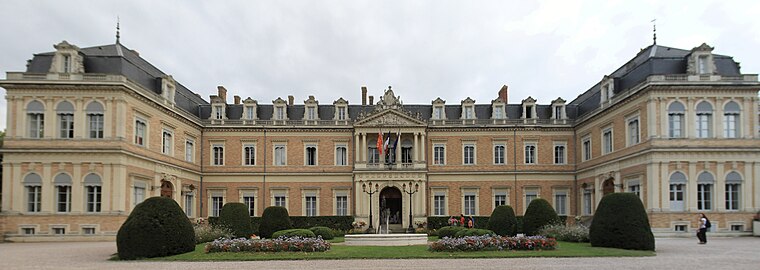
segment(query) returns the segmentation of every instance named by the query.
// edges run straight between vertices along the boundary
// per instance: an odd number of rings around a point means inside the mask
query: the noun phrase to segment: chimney
[[[374,100],[374,98],[371,94],[369,97],[369,105],[371,105],[375,102],[373,102]]]
[[[237,95],[236,95],[234,97],[234,104],[238,105],[239,103],[240,105],[241,97]]]
[[[508,101],[508,86],[504,85],[503,85],[501,89],[499,90],[498,95],[498,99],[505,103],[509,102]]]
[[[226,104],[227,91],[225,87],[220,85],[219,87],[218,85],[218,95],[224,102]]]
[[[367,87],[363,85],[364,86],[361,86],[362,101],[362,105],[367,105]]]
[[[288,97],[288,106],[293,106],[294,102],[294,96],[290,95]]]

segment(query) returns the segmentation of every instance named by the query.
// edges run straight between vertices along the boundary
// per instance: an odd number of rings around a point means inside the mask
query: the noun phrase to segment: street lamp
[[[379,189],[379,185],[377,184],[374,185],[374,191],[372,190],[373,186],[371,181],[368,181],[369,185],[369,190],[367,190],[367,185],[366,183],[362,183],[362,191],[365,193],[369,194],[369,205],[370,209],[369,216],[369,224],[368,228],[366,232],[370,234],[374,233],[373,227],[372,206],[372,194],[378,193]]]
[[[403,192],[408,193],[410,198],[409,201],[409,225],[406,231],[406,233],[413,233],[416,231],[415,230],[412,223],[413,223],[412,205],[412,194],[413,194],[419,191],[419,183],[414,183],[414,186],[412,182],[413,181],[409,181],[409,186],[408,184],[409,189],[407,191],[407,186],[406,184],[402,184],[402,188]]]

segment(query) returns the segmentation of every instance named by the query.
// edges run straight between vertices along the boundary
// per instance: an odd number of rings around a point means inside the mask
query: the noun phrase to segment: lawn
[[[150,259],[165,261],[238,261],[261,260],[315,260],[352,259],[424,259],[447,258],[502,258],[525,257],[621,257],[654,256],[656,252],[648,251],[640,251],[605,248],[591,247],[589,243],[581,243],[559,242],[557,250],[541,251],[490,251],[468,252],[429,252],[426,245],[393,247],[371,246],[346,246],[341,244],[333,245],[329,251],[308,253],[300,252],[256,253],[241,252],[237,253],[228,252],[222,253],[204,253],[204,244],[197,245],[195,251],[174,256]]]

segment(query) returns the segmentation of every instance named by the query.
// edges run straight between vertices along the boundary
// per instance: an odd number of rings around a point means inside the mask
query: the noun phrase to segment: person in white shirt
[[[699,226],[698,233],[697,231],[697,236],[699,240],[699,244],[706,244],[707,242],[706,235],[708,218],[702,213],[700,213]]]

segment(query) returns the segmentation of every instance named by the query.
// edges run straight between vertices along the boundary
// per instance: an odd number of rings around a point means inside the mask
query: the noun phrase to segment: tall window
[[[591,141],[590,137],[587,137],[583,139],[582,144],[583,148],[582,149],[583,160],[586,161],[586,160],[590,160],[592,156],[591,153]]]
[[[336,166],[343,166],[348,165],[347,162],[347,148],[344,146],[337,146],[335,152],[335,160]]]
[[[444,165],[445,163],[445,146],[440,144],[436,145],[434,145],[434,164],[437,165]]]
[[[524,209],[528,209],[527,208],[533,200],[537,199],[538,197],[538,190],[534,189],[526,189],[525,192],[525,202]]]
[[[703,172],[698,176],[697,183],[697,210],[712,210],[712,187],[714,182],[714,178],[711,173]]]
[[[314,107],[309,106],[308,108],[307,106],[307,120],[315,120],[316,116],[316,108]]]
[[[583,214],[586,215],[591,215],[592,213],[592,197],[591,190],[584,190],[583,193]]]
[[[336,215],[340,216],[344,216],[348,215],[348,200],[346,195],[340,195],[336,196]]]
[[[188,162],[193,162],[194,152],[194,142],[195,141],[187,139],[185,145],[185,160]]]
[[[286,151],[286,149],[284,145],[276,145],[274,149],[275,151],[275,161],[274,165],[277,166],[285,166],[287,162]]]
[[[27,212],[41,212],[41,193],[42,179],[38,174],[34,173],[30,173],[24,177],[24,181],[23,184],[26,190]]]
[[[224,146],[222,145],[213,145],[212,148],[213,161],[213,165],[215,165],[219,166],[224,165]]]
[[[434,195],[434,215],[439,216],[445,215],[445,207],[446,209],[445,200],[445,195],[442,193],[438,193]]]
[[[146,145],[145,138],[147,126],[146,121],[140,119],[136,119],[135,122],[135,138],[134,143],[140,146],[144,146]]]
[[[533,118],[533,106],[529,105],[525,106],[525,117],[526,119],[530,119]]]
[[[38,101],[31,101],[27,106],[27,113],[29,128],[29,138],[44,138],[44,107],[42,103]]]
[[[562,106],[554,106],[554,115],[555,119],[562,119]]]
[[[104,138],[104,113],[103,106],[98,102],[92,102],[87,105],[86,110],[88,121],[89,138]]]
[[[555,145],[554,148],[554,164],[565,164],[565,145]]]
[[[251,195],[244,195],[243,199],[243,203],[245,204],[248,211],[249,216],[255,216],[255,197]]]
[[[254,119],[254,106],[246,106],[246,119],[250,120]]]
[[[194,196],[193,192],[189,192],[185,194],[184,199],[185,210],[185,214],[189,217],[193,216],[193,208]]]
[[[699,74],[704,74],[708,73],[709,68],[708,67],[708,56],[703,55],[698,57],[698,70]]]
[[[679,172],[675,172],[670,176],[669,183],[669,193],[670,211],[684,211],[685,207],[684,203],[685,185],[687,182],[687,178],[683,173]]]
[[[442,108],[440,107],[434,107],[433,112],[433,118],[436,119],[442,119]]]
[[[70,212],[71,208],[71,192],[72,180],[70,176],[62,173],[55,176],[54,181],[54,185],[56,188],[56,212]]]
[[[711,104],[705,101],[701,101],[697,106],[696,111],[696,138],[708,138],[712,136],[711,128],[712,120],[712,113],[713,109]]]
[[[739,105],[733,101],[729,101],[724,107],[724,138],[739,138],[740,116],[741,111]]]
[[[59,124],[59,138],[74,138],[74,108],[72,104],[68,101],[64,101],[59,103],[56,110],[57,112]]]
[[[369,147],[368,150],[368,163],[371,164],[378,164],[379,162],[379,152],[377,148],[375,147]]]
[[[497,106],[493,108],[493,117],[496,119],[502,119],[503,117],[503,110],[501,106]]]
[[[497,165],[501,164],[505,164],[505,146],[503,145],[495,145],[494,148],[494,164],[498,164]]]
[[[243,164],[247,166],[251,166],[255,165],[255,147],[252,145],[245,145],[243,149],[244,155],[244,162]]]
[[[494,194],[494,207],[495,207],[503,205],[507,205],[507,197],[506,192],[502,191],[496,191]]]
[[[71,70],[71,56],[67,55],[64,55],[63,58],[63,73],[69,73]]]
[[[525,148],[525,164],[535,164],[536,162],[536,145],[534,144],[526,144],[524,150]]]
[[[726,176],[725,185],[725,210],[739,210],[740,204],[741,184],[742,180],[741,175],[735,172],[731,172]]]
[[[276,120],[284,120],[285,118],[285,108],[281,106],[277,106],[276,109]]]
[[[473,194],[466,194],[464,197],[464,215],[475,215],[476,209],[476,196]]]
[[[463,164],[467,165],[471,165],[475,163],[475,146],[473,145],[465,145],[464,148]]]
[[[683,138],[685,108],[683,104],[677,101],[670,104],[668,109],[669,138]]]
[[[219,216],[224,203],[223,196],[219,195],[212,195],[212,202],[211,209],[212,211],[211,216],[215,217]]]
[[[634,119],[629,119],[627,124],[628,126],[628,145],[634,145],[640,143],[639,120],[638,118],[632,118]]]
[[[613,141],[612,128],[608,128],[604,130],[603,129],[602,144],[603,154],[607,154],[612,152],[613,150]]]
[[[412,163],[412,148],[410,147],[405,146],[401,148],[402,158],[402,163],[404,164],[408,164]]]
[[[133,199],[134,197],[133,206],[134,206],[142,202],[145,198],[145,194],[146,188],[145,184],[136,182],[133,187]]]
[[[640,198],[641,188],[640,184],[638,182],[629,183],[628,185],[628,189],[627,191],[634,194],[638,197]]]
[[[102,187],[101,189],[102,182],[100,176],[94,173],[90,173],[85,177],[84,181],[86,197],[86,211],[92,213],[97,212],[101,212],[102,192]]]
[[[306,216],[316,216],[317,214],[317,197],[312,195],[308,196],[306,196],[305,199]]]
[[[344,107],[338,107],[338,120],[346,120],[346,108]]]
[[[307,146],[306,149],[306,164],[304,165],[313,166],[317,165],[317,150],[316,146]]]
[[[214,106],[215,110],[215,119],[219,120],[223,119],[223,106]]]
[[[555,203],[555,208],[557,215],[566,215],[567,213],[567,193],[564,191],[559,191],[555,193],[555,199],[554,197]]]
[[[275,195],[274,200],[274,206],[286,207],[286,199],[285,195],[279,194],[281,195]]]
[[[162,132],[162,153],[168,155],[172,155],[173,143],[173,132],[169,130],[165,129]]]
[[[466,106],[464,109],[465,115],[464,119],[474,119],[473,106]]]

